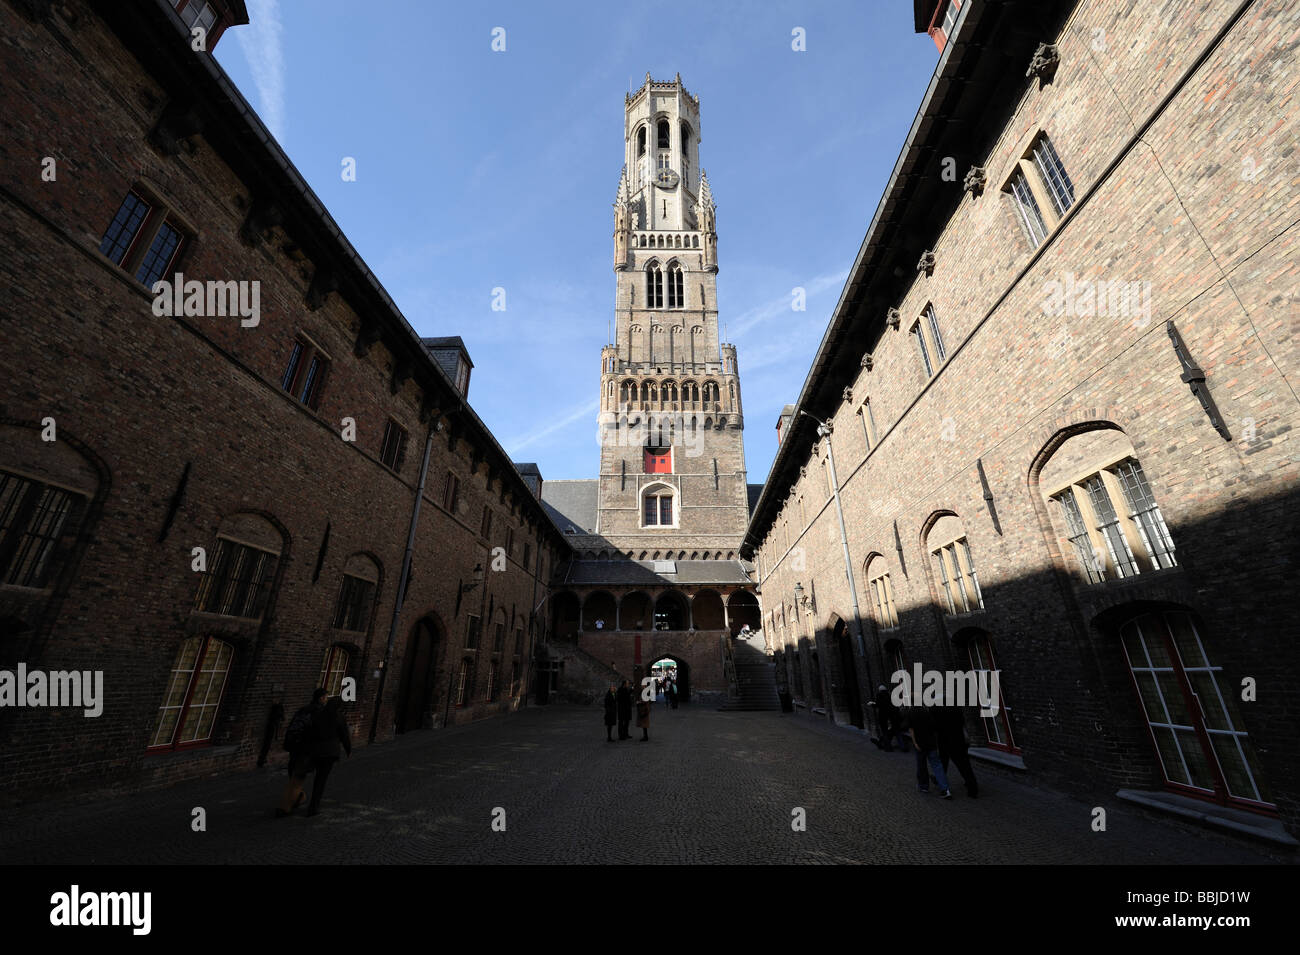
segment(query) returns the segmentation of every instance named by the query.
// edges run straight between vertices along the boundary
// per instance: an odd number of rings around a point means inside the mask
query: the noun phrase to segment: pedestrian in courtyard
[[[648,741],[648,730],[650,723],[650,717],[651,705],[650,701],[642,699],[637,702],[637,725],[643,729],[643,735],[640,741]]]
[[[604,698],[604,721],[607,732],[607,741],[614,741],[612,734],[613,728],[616,722],[617,710],[617,700],[615,690],[615,686],[611,683]]]
[[[312,771],[312,760],[310,754],[313,721],[317,713],[323,710],[328,692],[322,688],[314,692],[310,703],[297,711],[286,729],[285,747],[290,753],[288,768],[289,779],[283,792],[280,805],[276,810],[276,817],[289,816],[305,799],[304,785],[307,775]]]
[[[632,694],[626,679],[620,685],[616,694],[616,702],[618,729],[618,737],[620,741],[630,739],[629,727],[632,715]]]
[[[906,751],[907,745],[900,729],[901,713],[893,702],[891,694],[885,684],[880,684],[874,701],[880,728],[880,735],[878,739],[872,740],[882,749],[889,752],[895,751],[895,741],[899,749]]]
[[[668,682],[668,688],[667,697],[670,708],[675,711],[678,707],[678,691],[676,681],[674,680]]]
[[[350,757],[351,749],[350,732],[341,708],[341,701],[338,697],[329,699],[321,709],[314,715],[309,750],[315,775],[310,803],[306,815],[313,816],[318,813],[326,782],[344,750]]]
[[[954,705],[945,705],[936,713],[937,746],[939,759],[946,774],[950,758],[962,776],[967,794],[971,799],[978,796],[978,785],[969,756],[963,716],[961,708]]]
[[[929,707],[913,706],[904,711],[904,720],[916,752],[916,775],[919,792],[929,793],[929,782],[932,774],[942,797],[946,800],[951,798],[947,776],[938,754],[938,744],[935,715]]]

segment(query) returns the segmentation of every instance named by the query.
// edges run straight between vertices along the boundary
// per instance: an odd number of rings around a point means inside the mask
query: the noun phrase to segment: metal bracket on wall
[[[977,458],[977,469],[982,491],[983,498],[986,504],[994,529],[998,536],[1003,536],[996,510],[993,496],[983,466],[981,458]]]
[[[1181,380],[1189,385],[1192,392],[1197,398],[1216,431],[1226,440],[1232,440],[1231,435],[1206,384],[1206,374],[1193,360],[1185,343],[1171,319],[1166,324],[1167,331],[1183,369]]]

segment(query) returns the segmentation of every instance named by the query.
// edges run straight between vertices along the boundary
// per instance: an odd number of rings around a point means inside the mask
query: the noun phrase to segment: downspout
[[[441,423],[435,420],[429,426],[408,534],[407,543],[403,559],[393,613],[384,656],[381,662],[375,709],[368,741],[375,741],[387,675],[400,622],[413,555],[417,526],[426,484],[430,456],[434,433],[441,430]]]

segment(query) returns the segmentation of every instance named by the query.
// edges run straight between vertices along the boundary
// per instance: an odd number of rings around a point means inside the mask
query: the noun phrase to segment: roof
[[[764,484],[747,484],[748,513],[752,514],[761,496]]]
[[[215,58],[193,55],[188,31],[168,0],[122,3],[117,0],[91,0],[93,7],[145,71],[173,98],[150,135],[160,149],[180,149],[173,141],[198,134],[249,190],[253,205],[291,235],[311,261],[322,286],[347,301],[361,323],[353,350],[363,355],[371,342],[381,341],[393,356],[394,393],[403,381],[412,380],[423,392],[421,420],[447,419],[451,431],[481,447],[491,471],[509,485],[540,524],[550,517],[530,504],[536,498],[490,430],[475,413],[295,166]]]
[[[751,518],[740,553],[750,556],[775,520],[814,439],[818,420],[833,416],[842,401],[843,386],[858,377],[861,358],[884,329],[888,310],[897,302],[915,276],[917,260],[949,222],[966,193],[943,180],[937,164],[949,157],[956,158],[960,171],[983,163],[992,143],[1005,127],[1009,113],[1030,80],[1019,75],[1038,43],[1059,35],[1062,22],[1079,0],[966,0],[960,7],[953,34],[944,49],[847,278],[792,411],[794,415],[779,445],[759,499],[751,508]],[[1008,63],[1022,64],[1010,73]]]
[[[568,585],[591,585],[596,584],[657,587],[688,584],[750,584],[755,581],[748,575],[753,566],[741,560],[679,560],[675,561],[603,560],[577,560],[572,562],[564,582]]]
[[[542,504],[555,524],[565,533],[571,533],[570,528],[578,534],[595,533],[598,503],[598,479],[582,479],[577,480],[552,480],[544,482],[542,490]]]
[[[532,462],[515,462],[515,466],[521,475],[540,475],[540,471],[538,465]]]
[[[439,351],[455,349],[459,351],[462,356],[471,368],[474,366],[461,336],[437,336],[435,337],[423,337],[419,340],[429,351]]]

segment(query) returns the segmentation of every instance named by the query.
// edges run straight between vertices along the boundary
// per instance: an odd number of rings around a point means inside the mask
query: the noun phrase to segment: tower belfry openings
[[[737,552],[748,518],[741,393],[735,348],[718,335],[716,204],[699,156],[703,140],[699,99],[686,90],[679,75],[669,82],[656,82],[647,74],[644,85],[625,96],[624,158],[614,204],[614,267],[617,283],[612,342],[603,349],[600,410],[601,474],[598,501],[600,531],[616,546],[634,555],[673,548],[710,554]]]

